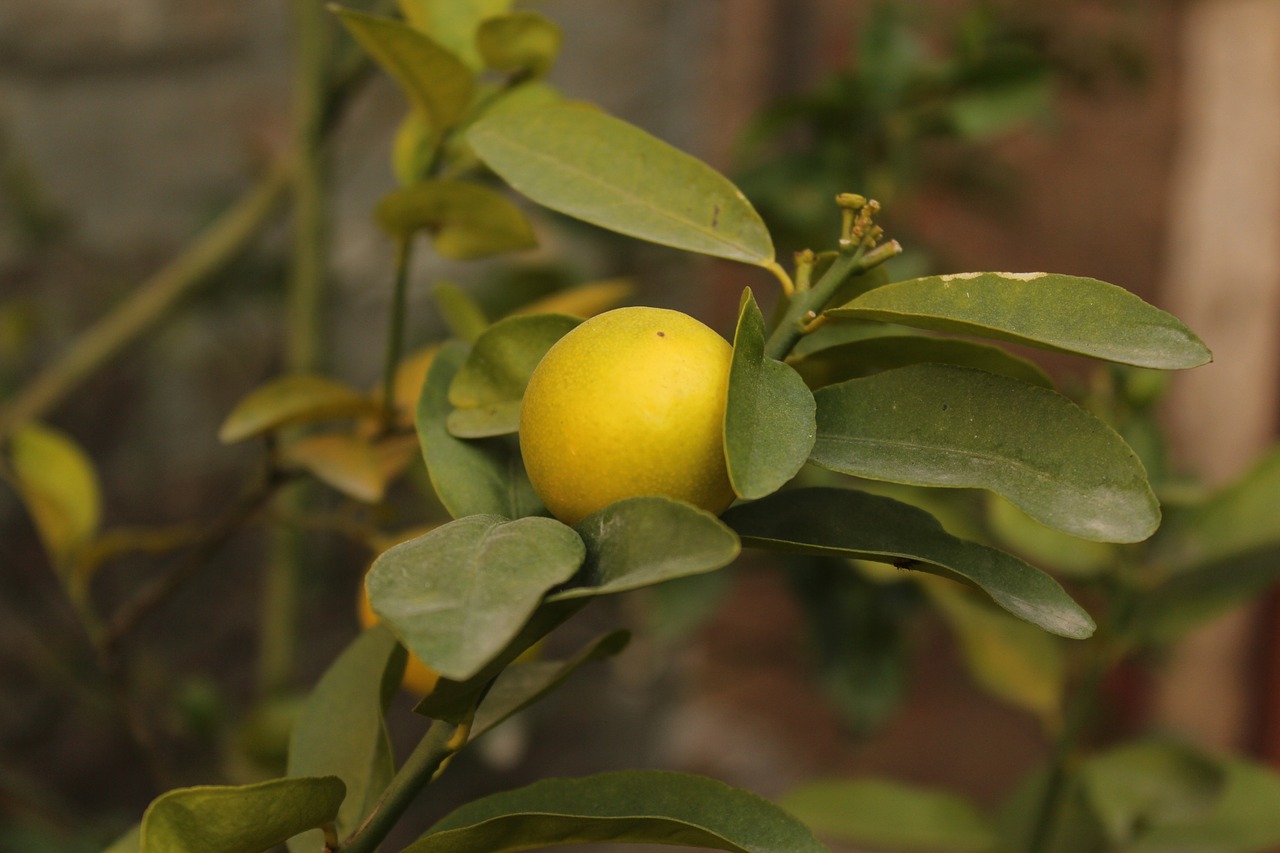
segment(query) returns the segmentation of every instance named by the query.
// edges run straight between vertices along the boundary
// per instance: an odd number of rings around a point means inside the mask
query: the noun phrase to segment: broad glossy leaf
[[[1005,610],[1054,634],[1071,638],[1089,637],[1096,628],[1092,619],[1052,578],[1011,555],[949,535],[929,513],[898,501],[849,489],[805,488],[776,493],[759,501],[730,508],[722,518],[749,545],[799,552],[866,559],[924,571],[954,580],[965,581],[983,590]]]
[[[688,846],[744,853],[827,853],[825,849],[797,819],[759,796],[707,778],[678,773],[655,771],[621,771],[574,779],[546,779],[518,789],[482,798],[463,806],[441,820],[403,853],[497,853],[570,844],[601,843],[651,843]]]
[[[376,414],[378,410],[372,399],[344,383],[318,375],[306,374],[291,374],[274,379],[252,391],[236,405],[221,426],[218,437],[224,443],[233,443],[269,433],[293,425]]]
[[[488,18],[482,21],[476,35],[476,46],[487,67],[502,72],[524,72],[535,77],[545,76],[553,66],[560,51],[563,38],[559,27],[542,15],[527,10]]]
[[[1128,845],[1140,840],[1153,828],[1167,823],[1184,824],[1206,815],[1216,804],[1225,787],[1226,775],[1222,767],[1205,755],[1172,741],[1145,741],[1127,744],[1089,760],[1080,771],[1084,791],[1107,836],[1118,849],[1129,849]]]
[[[910,786],[886,780],[860,779],[814,781],[790,792],[778,802],[822,837],[845,843],[906,851],[950,851],[954,853],[986,853],[995,847],[995,832],[970,803],[953,794]]]
[[[614,231],[680,249],[762,265],[774,262],[773,243],[759,215],[732,183],[705,164],[625,122],[599,112],[570,104],[490,115],[473,125],[467,140],[485,163],[516,189],[542,205]]]
[[[444,257],[457,260],[468,260],[537,247],[537,241],[532,229],[522,212],[502,194],[486,186],[461,180],[433,180],[419,183],[391,192],[379,201],[375,214],[381,227],[394,237],[408,237],[421,230],[429,231],[435,250]]]
[[[632,295],[636,288],[632,279],[618,278],[597,281],[562,290],[523,306],[512,313],[518,315],[547,313],[562,314],[585,319],[618,306]]]
[[[1240,479],[1211,496],[1204,504],[1171,515],[1156,542],[1161,557],[1179,569],[1212,561],[1222,561],[1231,556],[1270,547],[1280,548],[1280,448],[1275,448],[1261,458]]]
[[[442,282],[432,287],[432,295],[444,322],[455,336],[473,345],[490,324],[483,311],[470,294],[457,285],[449,282]]]
[[[397,0],[403,16],[415,27],[426,33],[465,62],[471,69],[480,70],[483,64],[475,44],[477,30],[481,21],[489,17],[506,13],[512,5],[512,0]]]
[[[40,424],[28,423],[16,428],[10,436],[8,452],[13,484],[31,516],[38,535],[51,561],[60,572],[69,568],[68,562],[97,534],[101,519],[101,491],[96,471],[90,458],[76,442],[63,432]]]
[[[336,818],[345,790],[341,780],[333,776],[279,779],[243,786],[203,786],[172,790],[153,801],[143,816],[140,848],[143,853],[261,853],[302,832],[331,822]]]
[[[725,452],[729,477],[735,492],[740,498],[755,499],[774,492],[796,475],[807,459],[815,438],[815,404],[811,393],[793,368],[765,355],[765,325],[763,315],[748,288],[742,295],[739,318],[734,340],[724,427]]]
[[[1191,368],[1211,361],[1211,352],[1181,321],[1119,287],[1093,279],[1046,273],[966,273],[920,278],[876,288],[826,313],[837,318],[871,319],[941,331],[969,334],[1133,365],[1165,369]]]
[[[415,108],[426,118],[433,132],[442,132],[457,124],[470,106],[474,89],[473,73],[457,56],[420,30],[395,20],[352,10],[332,7],[352,35],[386,72],[394,78]]]
[[[581,565],[585,555],[583,543],[571,528],[547,518],[522,518],[512,522],[497,516],[464,517],[388,550],[376,559],[365,581],[372,609],[414,655],[444,676],[456,680],[467,679],[486,665],[518,634],[549,589],[570,579]]]
[[[386,482],[381,461],[375,448],[364,439],[350,434],[333,433],[308,436],[289,443],[281,453],[286,462],[308,471],[320,480],[342,493],[363,502],[374,503],[380,502],[385,492]]]
[[[1037,715],[1044,721],[1056,721],[1060,713],[1065,686],[1066,672],[1063,650],[1059,642],[1049,634],[975,599],[960,588],[928,577],[924,586],[931,599],[959,639],[965,665],[976,682],[996,697]]]
[[[1126,853],[1167,853],[1175,850],[1181,853],[1259,853],[1280,848],[1280,821],[1275,820],[1280,811],[1280,775],[1267,767],[1238,759],[1230,759],[1221,763],[1226,775],[1225,786],[1216,804],[1207,815],[1196,815],[1185,821],[1172,820],[1167,824],[1150,829],[1139,842],[1126,848]]]
[[[617,655],[625,648],[630,639],[630,632],[619,630],[602,636],[591,642],[571,658],[563,661],[537,661],[513,664],[500,674],[476,711],[470,735],[472,741],[554,690],[582,666]]]
[[[313,689],[291,733],[287,772],[290,777],[335,776],[343,781],[347,793],[336,819],[340,838],[354,830],[373,807],[396,771],[383,713],[405,667],[405,654],[390,631],[377,625],[359,635],[333,662]],[[290,850],[299,853],[323,848],[323,838],[317,833],[308,833],[290,844]]]
[[[581,322],[577,318],[553,313],[507,317],[493,324],[479,337],[449,388],[449,402],[456,408],[448,415],[447,424],[452,435],[465,438],[485,437],[513,433],[518,430],[521,401],[530,377],[539,362],[552,345]]]
[[[1033,363],[997,347],[960,339],[928,337],[920,335],[886,335],[856,341],[820,350],[788,361],[812,389],[913,364],[928,363],[951,364],[979,369],[1047,388],[1053,388],[1053,382],[1043,370]]]
[[[664,497],[646,496],[616,502],[584,518],[574,527],[586,546],[586,558],[581,571],[570,587],[548,597],[549,602],[618,593],[648,586],[677,578],[716,570],[730,564],[739,554],[738,540],[732,531],[710,513],[687,504]]]
[[[432,484],[442,504],[455,519],[482,513],[515,518],[540,513],[543,509],[524,471],[516,444],[504,438],[471,441],[455,438],[447,429],[447,419],[452,408],[448,401],[448,389],[466,359],[468,347],[453,341],[441,348],[432,363],[418,403],[417,432]]]
[[[1280,546],[1272,546],[1208,562],[1183,571],[1155,588],[1143,593],[1136,603],[1131,622],[1133,636],[1141,642],[1157,645],[1173,642],[1187,633],[1234,608],[1254,599],[1280,579]]]
[[[1158,526],[1161,512],[1139,459],[1117,434],[1099,419],[1056,392],[978,370],[925,363],[821,388],[816,392],[818,435],[810,460],[826,468],[862,477],[923,486],[986,488],[1011,500],[1030,516],[1047,525],[1087,540],[1134,543],[1148,538]]]
[[[909,327],[874,321],[849,320],[836,323],[827,323],[819,325],[799,339],[788,356],[788,360],[798,360],[823,350],[877,337],[896,336],[919,333]]]
[[[1035,521],[1007,500],[994,493],[988,493],[986,503],[986,521],[1002,546],[1035,564],[1051,570],[1060,575],[1078,578],[1094,577],[1115,563],[1117,549],[1111,544],[1082,539],[1060,532]]]

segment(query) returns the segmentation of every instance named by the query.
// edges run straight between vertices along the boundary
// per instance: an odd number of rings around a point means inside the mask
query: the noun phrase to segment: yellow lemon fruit
[[[413,655],[409,654],[401,685],[407,690],[420,696],[424,696],[432,692],[439,678],[439,674]],[[371,606],[363,583],[359,585],[357,614],[361,627],[367,629],[378,623],[379,619]]]
[[[686,314],[666,309],[634,307],[612,310],[585,321],[551,347],[533,372],[523,399],[519,431],[520,447],[532,486],[554,516],[569,525],[615,501],[642,495],[660,495],[682,500],[718,514],[735,498],[727,474],[723,443],[723,427],[732,349],[722,336]]]

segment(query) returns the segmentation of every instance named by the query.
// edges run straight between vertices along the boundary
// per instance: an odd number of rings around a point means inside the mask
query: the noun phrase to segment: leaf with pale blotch
[[[796,475],[807,459],[815,439],[815,404],[812,394],[792,367],[765,355],[765,319],[748,288],[742,295],[738,322],[734,338],[724,425],[725,452],[728,474],[735,493],[741,498],[756,499],[774,492]]]
[[[623,121],[593,110],[569,104],[485,116],[468,131],[467,141],[486,164],[519,191],[540,204],[610,230],[680,249],[761,265],[774,263],[774,248],[768,232],[756,211],[733,184],[707,165]]]
[[[816,390],[818,435],[810,460],[821,466],[855,476],[921,486],[984,488],[1007,497],[1033,518],[1053,528],[1086,539],[1113,542],[1140,542],[1151,535],[1160,522],[1159,506],[1136,455],[1111,428],[1075,403],[1051,390],[974,369],[923,363]]]
[[[793,790],[780,799],[779,804],[800,819],[822,838],[855,845],[866,845],[898,851],[951,851],[955,853],[990,853],[996,842],[994,830],[970,803],[952,793],[917,787],[883,779],[861,778],[857,779],[813,781]]]
[[[414,106],[427,121],[433,133],[440,133],[456,125],[464,116],[471,103],[474,87],[474,77],[470,69],[453,53],[421,31],[395,20],[339,7],[332,7],[349,31],[382,68],[394,78]]]
[[[287,444],[282,452],[283,461],[287,464],[306,470],[320,480],[343,494],[366,503],[377,503],[382,499],[386,486],[382,462],[375,448],[364,439],[351,434],[336,433],[309,436]]]
[[[568,580],[578,570],[586,554],[582,541],[572,529],[552,519],[534,517],[510,521],[500,517],[479,515],[459,519],[384,552],[375,561],[365,581],[370,603],[382,622],[389,626],[411,653],[445,677],[460,681],[471,677],[506,647],[530,618],[547,590]]]
[[[470,736],[474,740],[558,687],[583,665],[618,655],[630,641],[630,632],[618,630],[597,638],[569,659],[561,661],[535,661],[513,664],[502,672],[485,695],[475,714]]]
[[[512,73],[521,72],[534,77],[544,77],[553,66],[560,51],[563,38],[559,27],[542,15],[529,11],[522,11],[488,18],[482,21],[476,35],[476,46],[487,67],[501,72]]]
[[[975,335],[1116,362],[1163,369],[1191,368],[1212,361],[1211,353],[1193,332],[1176,318],[1123,289],[1095,279],[1047,273],[966,273],[919,278],[875,288],[839,307],[827,310],[827,315],[838,318],[870,319],[941,331]]]
[[[1040,367],[999,347],[958,339],[893,334],[862,339],[819,350],[787,360],[812,389],[913,364],[926,363],[940,363],[975,368],[1047,388],[1054,388],[1052,380]]]
[[[518,315],[548,313],[562,314],[585,319],[616,307],[631,296],[636,288],[634,281],[622,277],[593,282],[569,288],[544,297],[522,306],[512,313]]]
[[[475,44],[477,29],[484,19],[509,12],[513,0],[398,0],[398,5],[405,18],[414,27],[428,34],[441,45],[455,54],[474,70],[481,70],[483,64]]]
[[[390,235],[403,238],[422,230],[428,231],[437,252],[444,257],[457,260],[472,259],[537,247],[537,241],[529,222],[517,207],[499,192],[479,184],[458,180],[432,180],[394,191],[381,199],[374,213],[379,223]]]
[[[346,786],[346,795],[335,824],[341,838],[352,832],[370,812],[395,773],[390,741],[383,715],[405,667],[405,654],[390,631],[376,626],[360,634],[330,666],[312,690],[291,732],[287,770],[289,777],[338,776]],[[323,840],[319,833],[309,833],[289,843],[292,853],[322,849]]]
[[[204,786],[171,790],[151,803],[142,818],[140,853],[261,853],[298,834],[334,822],[345,793],[343,782],[334,776],[279,779],[242,786]]]
[[[447,419],[448,431],[460,438],[478,438],[514,433],[518,430],[521,402],[529,379],[537,365],[550,347],[580,323],[576,317],[552,314],[510,316],[495,323],[479,336],[449,388],[449,403],[455,407]]]
[[[417,432],[431,482],[442,504],[454,518],[477,514],[491,514],[514,518],[537,514],[544,509],[528,480],[519,456],[518,444],[505,437],[466,441],[455,437],[448,431],[447,420],[452,408],[448,400],[448,388],[466,360],[468,348],[459,342],[451,342],[440,349],[432,363],[418,403]]]
[[[101,519],[101,491],[96,471],[90,458],[78,444],[63,432],[40,424],[28,423],[16,428],[10,437],[8,452],[9,477],[31,516],[38,535],[53,565],[65,576],[75,555],[90,542],[98,531]]]
[[[782,809],[752,793],[704,777],[661,771],[621,771],[574,779],[545,779],[529,786],[489,796],[464,805],[435,824],[403,853],[496,853],[575,844],[626,843],[679,845],[743,853],[829,853],[802,823]]]
[[[1011,555],[952,536],[927,512],[898,501],[849,489],[805,488],[775,493],[759,501],[730,508],[722,518],[748,545],[797,552],[889,562],[902,568],[919,570],[975,585],[1007,611],[1054,634],[1077,639],[1091,636],[1096,627],[1091,617],[1051,577]]]
[[[740,552],[736,535],[711,513],[673,499],[655,496],[645,496],[618,501],[582,519],[575,527],[586,546],[586,559],[581,572],[569,587],[548,597],[549,602],[611,594],[642,588],[674,579],[716,570],[730,564]]]
[[[217,437],[224,443],[232,443],[267,434],[285,427],[308,423],[376,414],[379,408],[370,397],[339,381],[312,374],[292,374],[277,378],[257,388],[241,400],[223,422]]]
[[[1066,672],[1064,654],[1060,643],[1047,633],[975,599],[962,588],[934,578],[921,578],[923,587],[960,642],[963,660],[973,679],[995,697],[1035,714],[1051,726],[1059,717],[1065,685]]]

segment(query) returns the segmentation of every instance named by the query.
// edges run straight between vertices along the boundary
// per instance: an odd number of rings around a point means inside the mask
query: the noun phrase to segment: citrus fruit
[[[519,432],[520,447],[532,486],[554,516],[569,525],[615,501],[642,495],[660,495],[682,500],[717,514],[734,500],[724,457],[723,424],[732,351],[727,341],[707,326],[683,313],[666,309],[635,307],[612,310],[583,322],[551,347],[534,370],[523,398]]]
[[[409,654],[401,684],[405,689],[420,696],[424,696],[432,692],[439,678],[439,674],[429,667],[413,654]],[[359,587],[357,613],[361,627],[367,629],[378,623],[378,615],[373,611],[362,581]]]

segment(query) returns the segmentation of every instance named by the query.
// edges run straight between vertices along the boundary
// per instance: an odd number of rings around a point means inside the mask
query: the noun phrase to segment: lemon
[[[702,323],[682,313],[665,309],[635,307],[612,310],[585,321],[553,345],[534,370],[523,399],[519,432],[520,447],[532,486],[554,516],[569,525],[615,501],[642,495],[661,495],[685,501],[717,514],[735,498],[726,471],[723,441],[723,424],[732,351],[726,340]]]
[[[425,696],[433,691],[439,679],[439,674],[413,655],[409,654],[402,680],[402,686],[409,691],[420,696]],[[372,609],[363,582],[359,586],[357,613],[360,626],[367,629],[378,623],[378,616]]]

